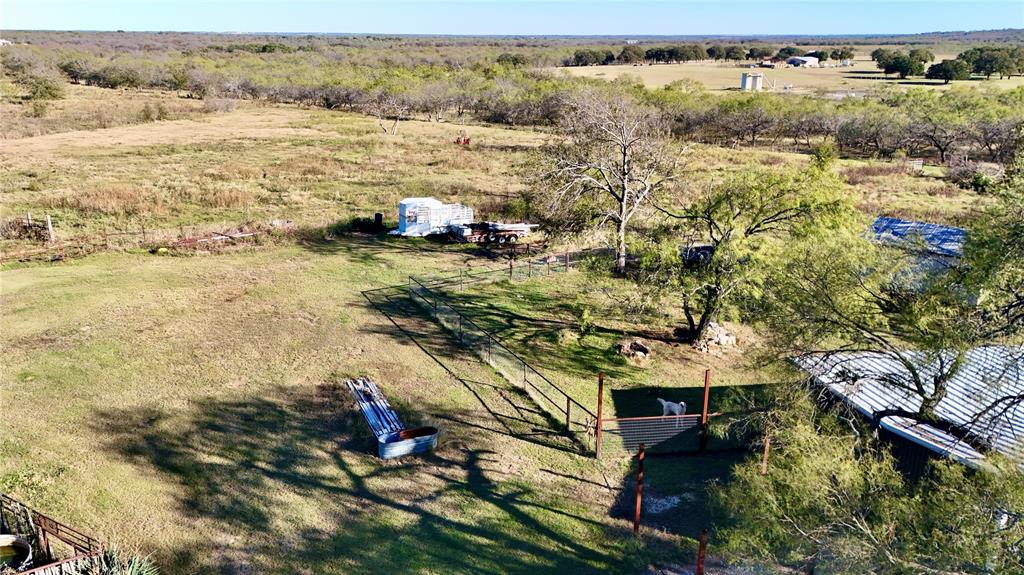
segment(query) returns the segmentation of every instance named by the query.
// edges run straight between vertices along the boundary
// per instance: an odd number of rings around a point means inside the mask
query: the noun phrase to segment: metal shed
[[[1024,347],[994,346],[979,347],[968,351],[963,366],[949,383],[947,396],[938,403],[936,414],[945,421],[965,427],[976,441],[1024,464],[1024,406],[1007,403],[1000,409],[987,409],[1000,398],[1024,395]],[[906,368],[893,357],[878,352],[845,352],[841,353],[812,355],[793,359],[794,363],[810,375],[821,386],[868,418],[885,409],[899,408],[917,412],[921,403],[920,396],[898,389],[889,382],[894,379],[909,378]],[[985,455],[964,440],[929,425],[901,417],[888,416],[879,421],[882,428],[906,440],[972,467],[980,467]],[[927,382],[937,370],[941,358],[930,358],[919,352],[908,352]],[[948,363],[951,358],[948,353],[942,360]]]

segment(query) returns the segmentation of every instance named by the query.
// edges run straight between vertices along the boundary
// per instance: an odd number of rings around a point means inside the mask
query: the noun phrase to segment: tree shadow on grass
[[[493,382],[483,382],[464,376],[456,366],[460,362],[482,365],[481,361],[472,350],[464,348],[420,306],[413,302],[404,285],[364,292],[368,305],[387,319],[387,323],[364,327],[365,331],[399,340],[403,343],[411,342],[447,372],[454,384],[462,386],[477,399],[483,411],[490,416],[491,422],[479,419],[472,421],[446,414],[436,416],[458,424],[466,425],[509,436],[545,447],[578,454],[585,449],[575,437],[562,435],[562,424],[538,406],[525,391],[510,384],[495,373]]]
[[[538,492],[521,481],[499,482],[501,460],[493,451],[457,447],[455,442],[441,445],[436,453],[384,463],[366,454],[355,427],[361,424],[339,386],[325,392],[281,392],[258,398],[202,400],[182,414],[161,410],[110,410],[95,414],[95,430],[108,440],[101,446],[173,486],[179,513],[200,525],[204,534],[214,529],[212,540],[196,542],[195,547],[152,549],[165,572],[378,573],[385,568],[402,573],[431,572],[462,573],[617,572],[639,558],[622,556],[627,534],[581,515],[555,494]],[[487,436],[470,428],[458,430],[466,444],[485,445]],[[581,529],[601,534],[596,540],[581,541],[574,535]]]

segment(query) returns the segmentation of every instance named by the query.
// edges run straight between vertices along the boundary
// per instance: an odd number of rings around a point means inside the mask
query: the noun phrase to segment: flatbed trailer
[[[511,224],[492,222],[483,222],[460,225],[449,225],[449,236],[456,241],[467,243],[496,243],[501,245],[514,244],[531,233],[532,229],[538,227],[536,224],[529,224],[521,223]]]

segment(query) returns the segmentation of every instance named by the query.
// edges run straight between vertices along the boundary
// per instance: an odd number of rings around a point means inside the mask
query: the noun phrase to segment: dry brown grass
[[[143,90],[129,93],[86,86],[68,85],[65,98],[49,102],[42,106],[35,103],[22,100],[19,88],[3,79],[4,86],[0,86],[0,116],[4,117],[0,125],[0,139],[14,139],[81,130],[100,129],[159,121],[193,118],[210,113],[200,101],[184,99],[167,92]]]
[[[906,174],[907,170],[904,165],[895,163],[870,163],[862,165],[847,168],[842,172],[849,184],[854,185],[859,185],[864,183],[871,179]]]
[[[159,191],[140,185],[128,183],[113,183],[100,185],[77,192],[48,197],[42,203],[47,207],[57,209],[71,209],[83,212],[116,216],[157,214],[164,212],[166,201]]]

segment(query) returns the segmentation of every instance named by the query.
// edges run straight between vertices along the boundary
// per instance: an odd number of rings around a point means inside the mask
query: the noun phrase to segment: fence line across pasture
[[[524,278],[563,272],[571,269],[573,253],[567,252],[558,256],[548,256],[511,266],[507,269],[493,269],[480,272],[425,279],[409,276],[409,291],[413,298],[428,309],[439,323],[455,335],[464,346],[471,349],[509,382],[522,387],[540,407],[562,424],[566,433],[577,431],[590,432],[597,417],[592,411],[545,376],[528,362],[503,344],[499,339],[454,307],[442,290],[453,287],[460,290],[478,283],[516,277]]]

